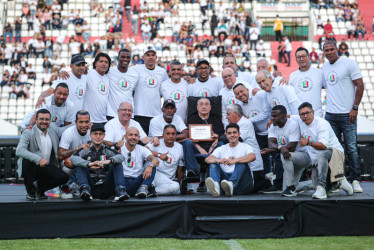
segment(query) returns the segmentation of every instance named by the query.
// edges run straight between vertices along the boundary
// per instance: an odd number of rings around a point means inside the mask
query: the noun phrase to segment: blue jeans
[[[285,54],[287,54],[288,59],[287,57],[288,63],[287,67],[288,66],[290,66],[291,59],[290,55],[291,51],[285,51]]]
[[[83,32],[82,37],[83,35],[84,40],[87,42],[89,42],[89,40],[91,36],[90,32]]]
[[[15,42],[18,42],[16,41],[21,42],[21,31],[19,30],[15,30]]]
[[[234,171],[231,173],[224,172],[221,168],[219,164],[210,164],[210,177],[216,182],[220,183],[224,179],[232,182],[234,187],[233,191],[234,195],[241,195],[250,194],[253,189],[253,179],[251,171],[248,164],[244,163],[236,163]]]
[[[155,176],[156,170],[154,167],[152,171],[151,177],[146,180],[145,181],[142,174],[135,178],[128,177],[124,177],[125,181],[125,185],[124,185],[127,192],[130,196],[134,196],[141,184],[142,185],[146,185],[148,188],[149,189],[153,181]]]
[[[282,188],[283,184],[283,175],[284,171],[283,166],[280,155],[280,153],[273,153],[272,156],[274,162],[275,168],[274,166],[274,170],[276,177],[276,178],[273,182],[274,186],[276,186]]]
[[[110,164],[109,169],[106,176],[103,184],[96,186],[89,173],[89,169],[82,167],[76,167],[76,174],[80,188],[83,186],[88,186],[91,191],[91,195],[95,198],[106,199],[115,194],[116,189],[125,187],[125,179],[123,173],[123,168],[122,164]]]
[[[149,42],[151,38],[152,35],[151,32],[145,33],[147,32],[142,32],[143,43],[144,42]],[[147,36],[147,40],[146,38]]]
[[[172,42],[173,42],[177,41],[175,39],[176,37],[178,41],[180,39],[179,34],[180,33],[173,32],[172,35]]]
[[[3,34],[3,39],[6,44],[7,42],[6,37],[9,36],[9,43],[13,43],[12,42],[13,33],[11,32],[7,32]]]
[[[325,118],[330,124],[335,134],[341,143],[341,134],[343,134],[344,141],[345,145],[345,149],[348,156],[349,169],[348,180],[351,181],[357,180],[360,181],[361,179],[361,173],[360,169],[358,153],[357,144],[357,118],[351,125],[349,122],[349,114],[334,114],[326,112]]]
[[[133,31],[136,36],[138,33],[138,19],[134,20],[133,18],[131,22],[132,31],[132,33]]]
[[[46,48],[45,51],[45,56],[49,57],[47,58],[52,58],[53,57],[53,53],[51,49],[52,48]]]

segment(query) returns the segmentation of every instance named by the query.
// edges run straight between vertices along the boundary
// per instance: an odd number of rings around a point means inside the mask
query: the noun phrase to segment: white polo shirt
[[[139,76],[137,85],[135,89],[134,102],[134,106],[135,110],[134,115],[152,117],[159,115],[161,112],[161,108],[160,87],[162,82],[168,79],[167,72],[162,67],[157,66],[152,70],[147,69],[143,63],[142,65],[137,65],[133,67],[135,71]]]
[[[149,136],[151,137],[158,136],[162,136],[164,127],[169,124],[164,119],[163,114],[161,114],[151,119],[149,129]],[[174,115],[171,124],[173,124],[176,128],[178,133],[179,133],[184,130],[188,128],[187,127],[180,116],[178,115]]]
[[[107,74],[102,76],[97,73],[95,69],[89,69],[87,76],[87,89],[83,105],[83,109],[87,110],[90,114],[90,118],[91,122],[96,123],[102,123],[107,122],[106,116],[110,84],[109,83],[109,78]]]
[[[165,161],[159,159],[160,164],[157,166],[156,170],[164,174],[170,178],[172,180],[176,177],[176,173],[178,166],[185,166],[184,159],[183,149],[181,144],[174,142],[174,146],[172,147],[167,147],[165,144],[164,139],[160,139],[160,145],[156,147],[155,147],[153,143],[147,145],[150,150],[158,153],[163,154],[167,153],[168,159]]]
[[[107,116],[117,117],[117,112],[119,105],[123,102],[127,102],[131,103],[134,108],[133,92],[137,86],[139,77],[137,73],[134,69],[134,67],[130,67],[126,73],[120,72],[117,67],[111,67],[108,74],[110,82],[110,90],[108,99],[107,112]]]
[[[183,79],[178,83],[174,83],[170,80],[172,79],[167,79],[167,80],[161,83],[160,93],[164,100],[171,99],[175,102],[177,110],[175,115],[179,115],[182,119],[183,121],[186,119],[187,115],[187,106],[188,102],[187,98],[188,94],[188,83]]]
[[[223,87],[223,83],[222,78],[216,77],[213,78],[209,76],[208,80],[204,82],[200,82],[198,78],[197,78],[195,83],[193,84],[189,84],[188,87],[188,96],[199,97],[214,97],[219,96],[219,92]]]
[[[128,148],[127,150],[126,144],[124,144],[121,149],[121,153],[125,158],[126,159],[122,162],[123,168],[124,177],[129,178],[135,178],[139,176],[144,170],[146,166],[143,165],[143,162],[146,160],[148,156],[152,154],[150,150],[145,147],[141,146],[137,144],[135,147],[133,151],[129,152]]]
[[[326,112],[338,114],[346,114],[350,112],[353,106],[355,97],[356,88],[353,82],[355,80],[362,78],[361,73],[356,61],[344,57],[340,57],[334,64],[330,64],[328,59],[322,67],[323,72],[327,86],[327,91],[326,100],[327,104],[326,108]]]
[[[66,129],[62,134],[59,146],[60,147],[67,150],[71,150],[76,148],[83,144],[84,144],[91,140],[89,135],[90,131],[88,130],[86,134],[82,136],[83,135],[80,135],[76,126],[75,125]]]
[[[289,78],[289,84],[294,87],[294,89],[301,102],[308,102],[312,104],[316,116],[323,117],[322,105],[321,96],[322,88],[326,87],[324,76],[322,70],[316,68],[310,67],[309,71],[302,71],[298,70],[292,73]]]
[[[110,142],[115,143],[119,142],[126,133],[126,129],[124,128],[120,122],[118,117],[115,117],[106,123],[105,127],[105,131],[106,131],[104,140]],[[136,121],[132,119],[130,119],[128,128],[129,127],[134,127],[138,129],[139,131],[140,140],[141,140],[146,137],[146,135],[140,124]],[[126,139],[123,140],[126,142]]]
[[[52,95],[44,99],[46,102],[42,104],[41,110],[42,109],[47,109],[51,114],[51,122],[55,124],[56,127],[62,127],[64,126],[64,122],[75,122],[74,105],[71,101],[67,100],[59,107],[57,106],[56,105],[54,100],[56,96]]]

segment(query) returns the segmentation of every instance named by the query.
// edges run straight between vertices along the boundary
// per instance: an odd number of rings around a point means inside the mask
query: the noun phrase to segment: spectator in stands
[[[77,26],[79,24],[82,26],[84,22],[84,19],[83,19],[77,14],[76,18],[73,20],[73,24]]]
[[[53,73],[53,75],[49,74],[44,74],[43,78],[42,79],[42,86],[47,85],[51,86],[53,81],[58,79],[58,74],[58,72],[54,72],[56,73]],[[57,77],[53,78],[56,74],[57,76]]]
[[[42,65],[43,69],[43,73],[45,73],[49,74],[52,67],[52,66],[51,62],[50,62],[48,57],[44,57],[44,60]]]
[[[16,88],[16,85],[15,84],[11,84],[11,88],[9,90],[9,99],[17,99],[17,96],[18,92]]]
[[[196,43],[198,40],[198,36],[196,26],[191,22],[193,21],[189,21],[188,28],[188,35],[195,36]]]
[[[211,36],[215,38],[215,31],[217,27],[219,22],[218,19],[217,15],[216,14],[214,9],[212,12],[212,15],[210,21]]]
[[[220,42],[224,41],[227,38],[228,34],[228,30],[226,25],[224,21],[221,21],[221,23],[218,28],[218,37]]]
[[[263,40],[260,40],[259,43],[256,44],[256,53],[257,57],[264,57],[265,55],[265,51],[264,44]]]
[[[208,50],[209,54],[209,58],[211,58],[211,56],[218,56],[216,55],[217,51],[217,47],[214,41],[210,44],[212,45],[209,45]]]
[[[14,23],[15,37],[15,42],[21,42],[21,33],[22,25],[22,21],[19,16],[18,16],[15,21]]]
[[[64,15],[63,17],[62,15],[62,19],[61,22],[58,18],[57,21],[55,23],[56,29],[58,29],[67,30],[69,22],[68,21],[67,17]]]
[[[172,27],[172,42],[175,42],[180,39],[180,35],[181,25],[177,22],[179,21],[175,21],[174,25]]]
[[[191,34],[187,34],[189,35],[185,38],[184,43],[186,43],[186,54],[188,55],[193,54],[194,50],[193,42],[193,38],[192,38]]]
[[[286,36],[282,39],[284,40],[285,48],[285,55],[286,53],[288,57],[287,60],[288,58],[287,64],[288,62],[287,67],[290,67],[291,57],[292,46],[290,41],[288,37]]]
[[[47,10],[44,11],[43,16],[44,24],[45,28],[49,30],[51,29],[52,15],[52,11],[51,11],[47,9]]]
[[[273,29],[275,33],[276,39],[276,41],[281,41],[282,39],[283,26],[283,22],[279,17],[279,15],[276,15],[276,17],[274,23]]]
[[[323,45],[326,41],[327,39],[326,38],[326,34],[325,33],[323,34],[322,35],[319,39],[318,42],[320,51],[321,50],[322,50]]]
[[[195,51],[194,49],[193,56],[196,62],[200,59],[204,57],[203,52],[199,46]]]
[[[254,50],[256,49],[256,45],[259,37],[259,31],[255,23],[253,23],[251,28],[249,30],[250,46],[250,50],[254,49]]]
[[[30,10],[27,4],[25,3],[24,2],[22,9],[22,13],[21,18],[23,17],[27,18],[26,17]]]
[[[312,63],[317,63],[319,58],[319,57],[315,49],[316,48],[312,48],[312,53],[311,51],[309,57]]]
[[[334,33],[333,32],[333,28],[331,24],[329,19],[328,19],[326,24],[325,24],[323,28],[326,34]]]
[[[81,42],[82,39],[83,29],[81,25],[81,24],[78,23],[75,27],[75,31],[76,39],[77,41]]]
[[[12,43],[13,33],[13,28],[10,23],[9,21],[4,28],[3,39],[5,44],[6,42],[7,44],[7,39],[5,38],[9,37],[9,43]]]
[[[11,75],[9,81],[8,85],[10,86],[14,84],[14,85],[18,85],[19,81],[19,79],[18,72],[15,70],[14,70]]]
[[[202,10],[201,13],[200,17],[201,15],[202,25],[202,30],[204,34],[205,30],[204,32],[205,29],[205,25],[208,20],[207,13],[206,15],[206,10]]]
[[[170,51],[170,45],[169,40],[165,37],[163,37],[162,44],[162,49],[163,51],[168,50]]]
[[[35,55],[37,59],[40,55],[43,59],[44,56],[45,50],[45,44],[42,38],[43,37],[39,37],[35,43],[34,46],[35,44]]]
[[[149,40],[152,40],[156,38],[157,37],[158,29],[156,24],[152,24],[151,27],[151,39]]]
[[[113,33],[117,33],[122,32],[122,25],[121,20],[117,20],[115,25],[113,27]]]
[[[51,9],[53,13],[53,15],[57,14],[59,17],[60,19],[61,17],[61,8],[62,10],[61,6],[57,0],[56,0],[52,6]]]
[[[336,22],[338,23],[340,21],[344,21],[345,23],[344,13],[344,9],[343,7],[339,7],[338,11],[335,16],[336,16]]]
[[[1,80],[0,85],[1,89],[4,85],[8,85],[9,86],[10,75],[9,70],[5,70],[2,76],[2,82]]]
[[[10,62],[10,66],[13,66],[15,64],[19,64],[20,62],[21,55],[18,51],[16,48],[12,54],[11,60]]]
[[[150,41],[152,33],[151,35],[151,25],[150,25],[148,20],[146,20],[146,22],[141,25],[141,29],[142,33],[143,42],[147,42],[146,43]]]
[[[69,52],[70,52],[72,57],[75,57],[73,56],[81,53],[80,48],[80,43],[76,41],[74,40],[76,39],[72,39],[69,43],[70,43],[69,46]]]
[[[28,67],[26,68],[26,72],[29,78],[30,79],[34,79],[35,81],[36,77],[36,73],[35,69],[31,63],[30,63]]]
[[[134,4],[134,7],[131,13],[131,23],[132,31],[136,36],[138,32],[139,13],[139,12],[136,6]]]
[[[249,57],[245,57],[245,58],[242,63],[242,65],[243,71],[247,71],[251,72],[251,62]]]
[[[17,95],[17,99],[20,98],[28,99],[29,97],[29,88],[31,87],[27,86],[25,91],[25,86],[26,85],[22,84],[18,87],[17,93],[18,91]]]
[[[345,22],[350,21],[352,21],[352,13],[353,15],[351,8],[351,7],[349,4],[346,9],[345,7],[344,14],[344,16]]]
[[[53,56],[53,50],[52,52],[54,42],[53,41],[52,36],[48,38],[47,39],[45,42],[45,56],[49,57],[47,58],[52,58]]]
[[[321,28],[324,29],[323,21],[320,15],[318,15],[318,18],[316,20],[317,28]]]
[[[338,49],[338,55],[341,56],[344,54],[345,55],[348,57],[349,57],[349,53],[348,49],[349,49],[347,44],[346,44],[344,39],[342,39],[342,41],[339,46]]]
[[[53,56],[52,65],[52,73],[56,71],[58,71],[59,72],[62,67],[62,63],[63,64],[61,60],[59,59],[57,55],[55,55]]]
[[[25,68],[21,68],[19,75],[19,79],[18,77],[19,83],[18,81],[17,86],[20,86],[21,84],[23,85],[27,85],[28,83],[28,76],[26,72]]]
[[[351,21],[350,25],[347,28],[348,39],[351,40],[355,38],[353,37],[356,37],[356,26],[354,22],[355,21]],[[351,38],[352,36],[352,39]]]
[[[360,34],[362,35],[361,40],[364,40],[364,38],[366,31],[364,24],[362,20],[359,20],[356,25],[356,39],[359,40],[359,36]]]

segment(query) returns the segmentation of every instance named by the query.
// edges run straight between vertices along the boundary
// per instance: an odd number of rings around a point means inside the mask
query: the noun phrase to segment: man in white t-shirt
[[[130,196],[134,196],[140,199],[145,199],[148,195],[148,191],[154,179],[156,171],[156,167],[160,164],[157,158],[152,154],[150,150],[145,147],[141,146],[137,144],[140,138],[138,129],[133,127],[129,127],[126,132],[125,138],[127,142],[121,147],[121,152],[125,159],[122,163],[123,167],[123,172],[125,179],[125,188],[127,192]],[[147,160],[146,164],[142,163]]]
[[[133,106],[128,102],[122,102],[119,106],[116,117],[107,122],[105,126],[106,134],[104,139],[104,143],[109,146],[113,146],[116,150],[120,150],[120,148],[124,145],[125,141],[124,139],[126,132],[129,127],[133,127],[138,129],[140,141],[144,144],[148,144],[152,140],[156,145],[160,145],[159,144],[158,138],[151,138],[146,135],[141,126],[138,122],[132,119],[133,111]]]
[[[119,106],[122,102],[128,102],[134,105],[133,96],[133,92],[137,86],[139,77],[137,73],[134,69],[134,67],[129,67],[131,60],[131,52],[127,49],[121,49],[118,53],[118,63],[117,67],[111,67],[108,74],[110,81],[110,90],[108,99],[107,112],[108,119],[112,119],[112,118],[117,116],[117,110]]]
[[[156,146],[153,144],[148,144],[146,147],[151,151],[154,156],[159,158],[160,163],[157,168],[153,184],[155,187],[156,193],[160,195],[171,195],[179,193],[179,184],[182,180],[184,172],[184,160],[183,149],[181,145],[176,142],[177,136],[177,129],[173,124],[169,124],[164,127],[163,132],[163,138],[160,142],[160,146]],[[177,176],[178,182],[174,181]]]
[[[291,57],[292,46],[290,41],[288,37],[286,36],[284,37],[283,37],[285,48],[285,53],[287,54],[288,58],[288,63],[287,67],[290,67]]]
[[[75,41],[69,44],[69,51],[71,54],[73,58],[76,55],[80,54],[80,43],[76,41]]]
[[[228,196],[250,194],[253,189],[253,181],[252,172],[248,164],[256,160],[256,157],[251,146],[247,144],[239,142],[240,133],[238,124],[230,124],[226,127],[226,131],[225,133],[229,141],[229,143],[215,149],[211,155],[205,159],[206,163],[210,164],[210,176],[206,180],[206,185],[208,189],[213,197],[219,197],[221,188],[227,197]]]
[[[297,195],[296,191],[296,187],[298,184],[302,173],[304,169],[311,165],[311,160],[306,150],[298,145],[300,138],[300,129],[298,123],[291,119],[287,119],[287,109],[282,105],[278,105],[272,108],[271,117],[273,123],[269,129],[269,148],[266,148],[261,151],[262,154],[268,154],[276,152],[281,152],[281,159],[284,172],[280,171],[275,172],[283,176],[283,187],[274,187],[283,190],[282,196],[291,197]],[[276,191],[275,188],[272,190]]]
[[[177,110],[176,113],[178,115],[185,121],[187,114],[187,107],[188,83],[181,77],[183,72],[182,65],[179,61],[173,60],[170,65],[170,72],[171,78],[161,83],[160,91],[161,95],[164,99],[171,99],[175,102]]]
[[[198,76],[198,78],[194,84],[190,84],[188,87],[188,96],[199,97],[214,97],[219,96],[219,92],[222,88],[223,87],[223,83],[221,79],[216,77],[213,78],[209,76],[211,69],[209,62],[205,59],[201,59],[197,62],[196,67],[196,72]]]
[[[348,178],[352,183],[355,192],[361,192],[363,191],[360,185],[361,174],[357,146],[357,121],[358,109],[363,95],[364,87],[362,76],[359,68],[357,64],[354,60],[338,56],[338,50],[335,43],[328,41],[323,45],[324,53],[328,61],[321,67],[327,84],[327,91],[326,102],[327,102],[325,118],[330,124],[339,140],[340,140],[342,132],[343,133],[349,164],[349,173]]]
[[[167,99],[166,101],[165,99],[162,109],[162,114],[159,115],[155,117],[150,121],[149,136],[152,137],[162,137],[163,131],[164,131],[164,127],[169,124],[173,124],[176,128],[178,133],[176,140],[181,141],[185,139],[189,136],[189,133],[187,127],[184,122],[180,116],[175,114],[177,110],[175,102],[171,99]]]
[[[144,51],[143,56],[144,64],[135,66],[134,70],[139,74],[138,83],[135,90],[134,101],[135,114],[134,119],[140,123],[144,131],[148,134],[149,130],[149,124],[151,119],[157,115],[161,114],[161,104],[160,89],[161,83],[167,80],[168,78],[167,72],[162,68],[156,65],[157,57],[156,51],[153,46],[147,46]]]
[[[326,199],[327,197],[326,190],[328,193],[331,189],[338,188],[343,189],[348,195],[352,195],[354,191],[344,176],[344,151],[329,123],[321,117],[314,116],[314,112],[311,104],[306,102],[299,106],[299,117],[295,117],[299,125],[302,139],[299,142],[300,146],[306,148],[312,162],[314,171],[312,173],[313,184],[316,190],[312,197],[316,199]],[[329,167],[332,173],[328,176]]]
[[[297,64],[299,65],[299,69],[291,74],[289,78],[289,84],[294,87],[296,93],[299,99],[312,104],[316,115],[323,118],[322,104],[321,97],[322,88],[326,87],[326,85],[322,70],[312,67],[311,66],[308,49],[301,47],[296,50],[295,56]]]

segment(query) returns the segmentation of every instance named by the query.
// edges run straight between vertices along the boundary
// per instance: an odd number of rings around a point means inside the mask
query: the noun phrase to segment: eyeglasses
[[[302,56],[297,56],[296,58],[297,60],[301,59],[305,59],[309,56],[307,55],[300,55]]]
[[[302,113],[298,114],[301,116],[299,117],[304,117],[309,115],[314,111],[310,111]]]
[[[118,109],[119,111],[124,112],[128,112],[132,113],[134,111],[131,109]]]
[[[233,76],[233,74],[229,74],[231,75],[222,76],[223,79],[227,79]]]
[[[197,68],[197,70],[203,70],[201,71],[206,70],[210,70],[210,68],[208,67],[203,68],[199,67],[201,68]]]

